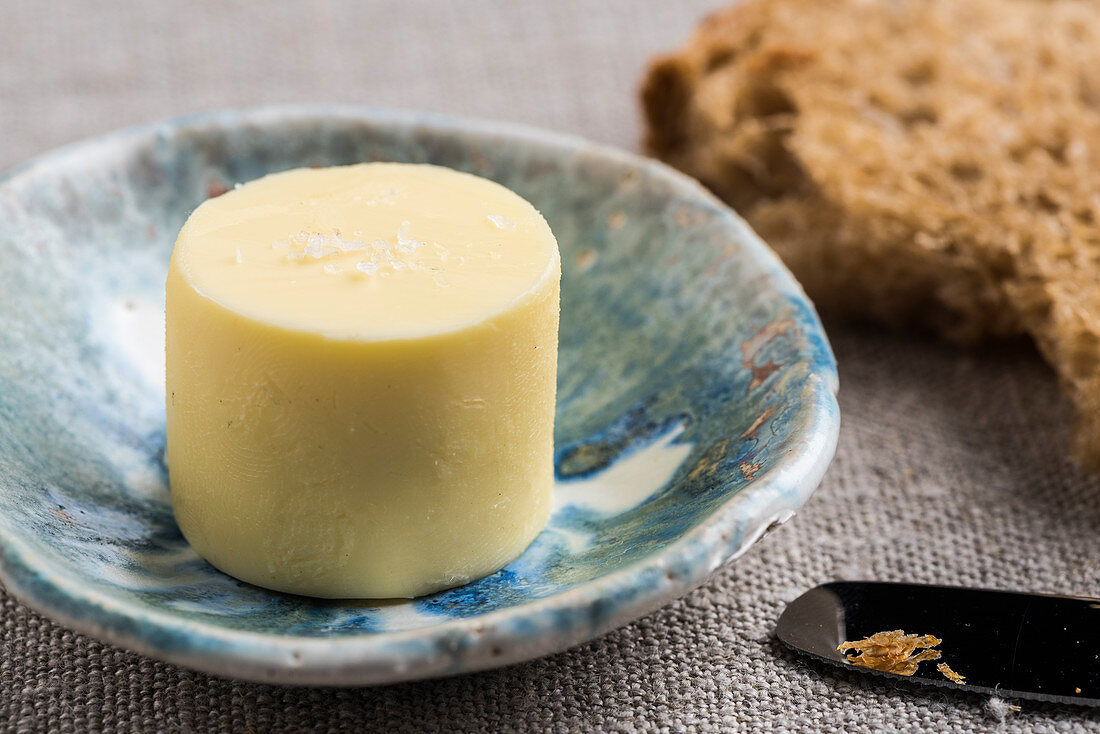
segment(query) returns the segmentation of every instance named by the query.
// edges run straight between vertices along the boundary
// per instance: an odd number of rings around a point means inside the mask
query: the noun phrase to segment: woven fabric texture
[[[591,643],[551,657],[488,673],[369,689],[299,689],[239,683],[184,670],[99,643],[59,627],[0,592],[0,731],[82,732],[99,730],[233,732],[375,730],[441,732],[464,731],[1057,731],[1100,730],[1100,718],[1087,710],[1024,703],[1018,713],[978,695],[896,687],[865,676],[804,662],[775,642],[772,630],[784,603],[818,582],[859,577],[1100,595],[1100,477],[1082,474],[1065,460],[1070,413],[1048,371],[1027,344],[1000,345],[966,353],[913,337],[828,323],[841,368],[843,427],[838,455],[818,493],[797,516],[685,599]],[[634,94],[647,58],[680,43],[713,2],[698,0],[413,1],[90,3],[0,1],[0,167],[10,166],[53,146],[113,128],[195,111],[272,102],[333,101],[420,109],[520,121],[636,149],[641,130]]]

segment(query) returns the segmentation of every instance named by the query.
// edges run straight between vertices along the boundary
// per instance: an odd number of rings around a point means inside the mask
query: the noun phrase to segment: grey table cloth
[[[1065,460],[1070,414],[1049,371],[1023,341],[964,352],[912,336],[827,323],[840,364],[843,428],[837,457],[820,489],[803,511],[694,593],[651,616],[576,649],[518,666],[455,678],[367,689],[298,689],[240,683],[179,669],[71,633],[0,593],[0,730],[7,731],[478,731],[1070,731],[1100,729],[1100,717],[1087,710],[1024,703],[1018,713],[986,697],[894,686],[846,671],[806,664],[773,641],[773,625],[785,603],[810,586],[833,579],[862,577],[1100,595],[1100,477],[1085,475]],[[531,123],[634,149],[641,132],[635,92],[648,57],[679,44],[714,3],[703,0],[406,1],[102,3],[0,0],[0,167],[7,167],[56,145],[114,128],[200,110],[275,102],[333,101],[420,109]]]

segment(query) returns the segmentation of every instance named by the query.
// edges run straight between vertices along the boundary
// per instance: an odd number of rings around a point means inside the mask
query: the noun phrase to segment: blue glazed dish
[[[124,131],[70,146],[39,158],[0,178],[0,544],[0,579],[22,601],[74,629],[171,662],[221,675],[292,684],[362,685],[451,674],[503,665],[567,648],[630,621],[688,592],[804,503],[822,477],[835,448],[839,423],[835,361],[813,308],[786,269],[741,219],[692,180],[656,162],[565,136],[502,124],[350,107],[279,107],[206,114]],[[554,511],[548,527],[523,556],[494,576],[414,601],[324,601],[269,592],[220,574],[189,549],[172,519],[164,460],[163,285],[174,236],[190,211],[207,197],[270,172],[302,166],[348,164],[369,159],[436,163],[495,179],[528,199],[545,215],[561,244],[563,267]]]

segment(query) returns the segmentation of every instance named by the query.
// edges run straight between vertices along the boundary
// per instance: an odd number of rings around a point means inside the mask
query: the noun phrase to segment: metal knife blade
[[[777,623],[777,637],[795,650],[855,671],[874,673],[898,680],[987,693],[1009,698],[1022,698],[1100,707],[1100,599],[1010,592],[954,587],[877,582],[834,582],[813,588],[788,605]],[[900,629],[912,634],[933,635],[940,640],[941,660],[920,663],[916,674],[905,676],[852,665],[837,648],[844,641],[857,641],[880,632]],[[942,662],[966,678],[963,684],[952,682],[936,668]]]

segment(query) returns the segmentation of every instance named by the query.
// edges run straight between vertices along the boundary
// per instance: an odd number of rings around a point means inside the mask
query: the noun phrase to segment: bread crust
[[[641,88],[648,151],[698,178],[741,212],[788,264],[823,312],[930,330],[959,343],[1023,333],[1032,336],[1077,408],[1076,458],[1095,469],[1100,463],[1100,75],[1100,4],[1084,0],[752,0],[708,17],[685,48],[652,61]]]

